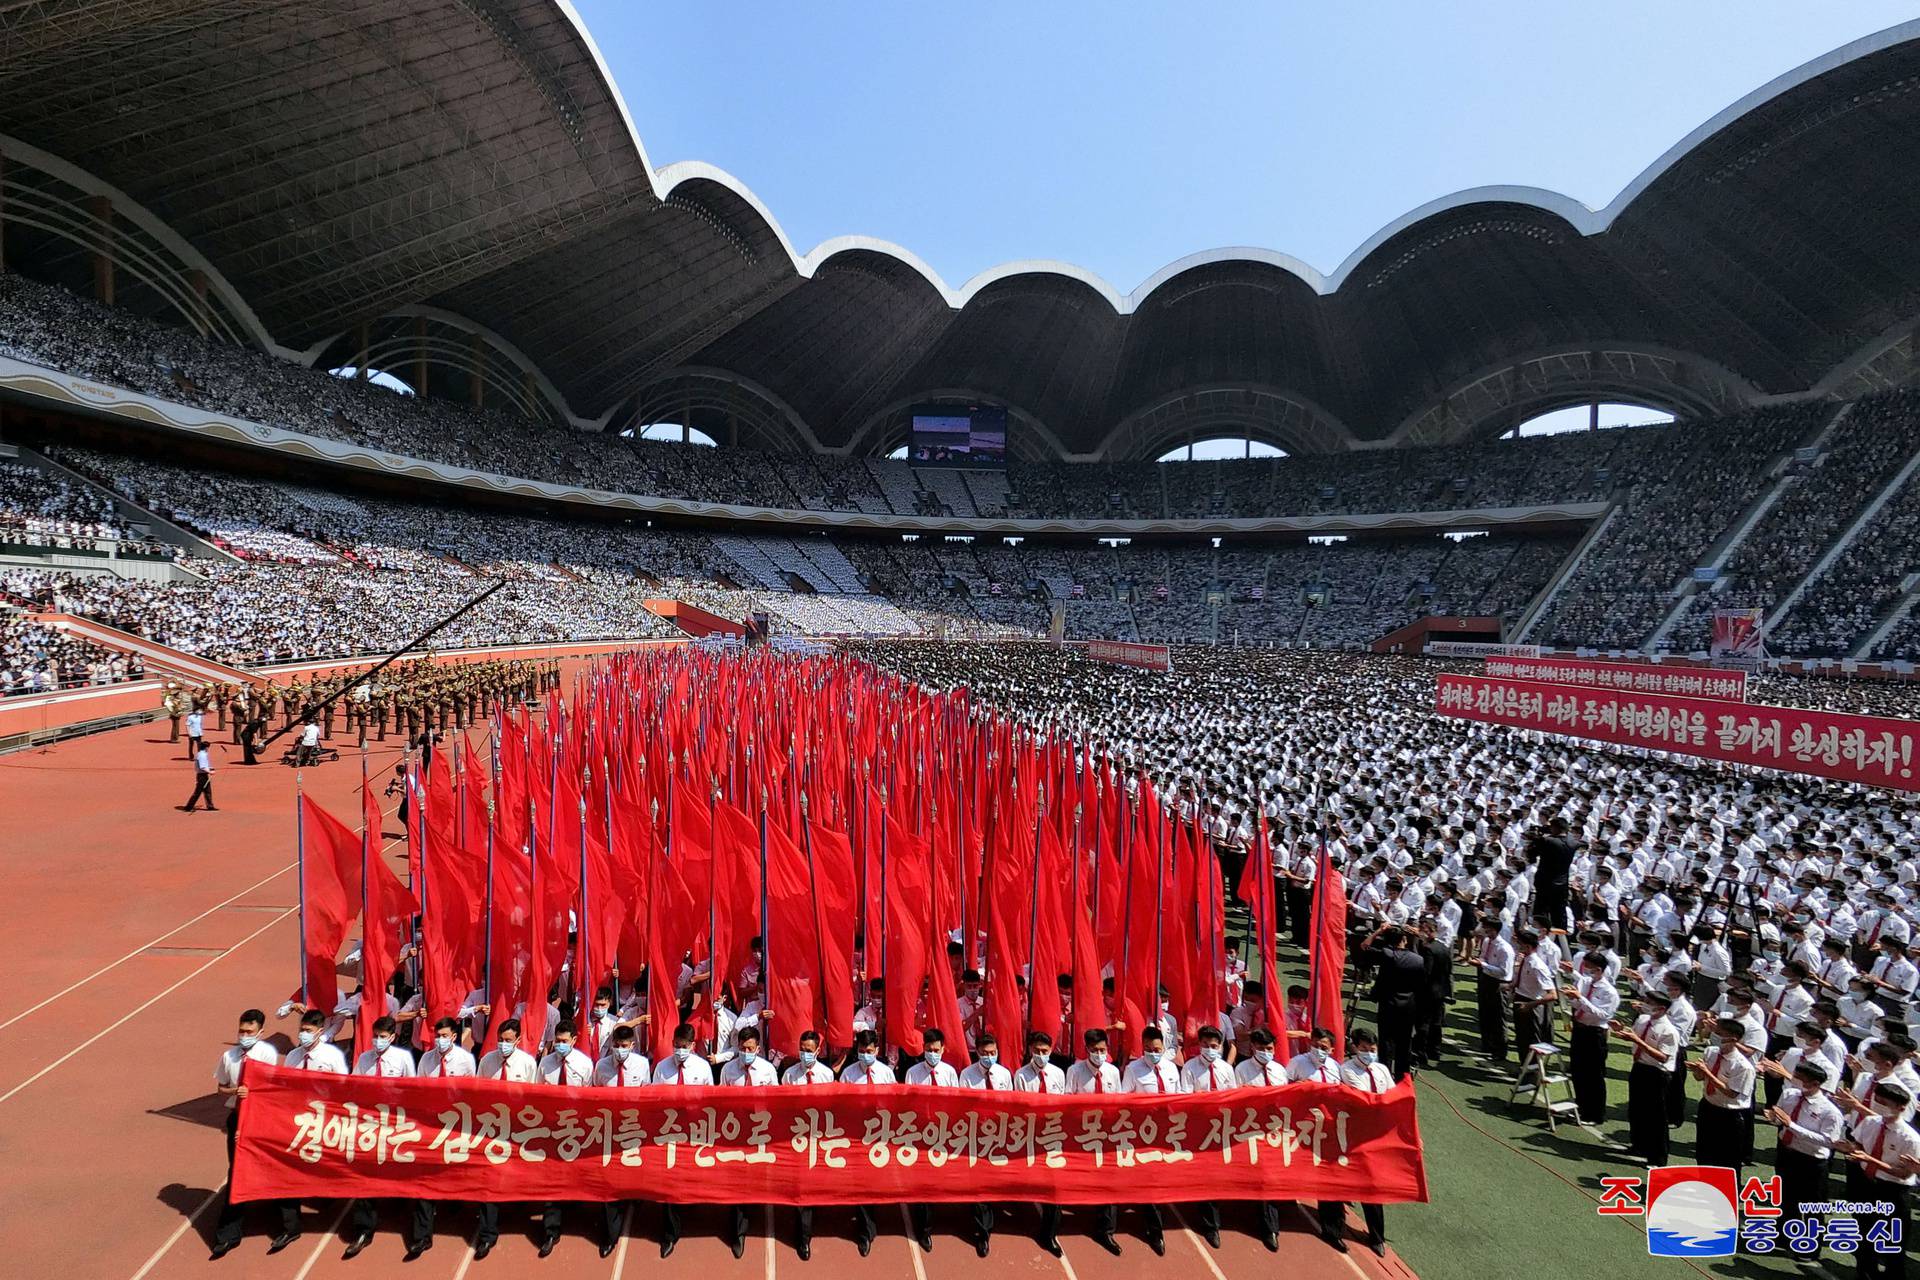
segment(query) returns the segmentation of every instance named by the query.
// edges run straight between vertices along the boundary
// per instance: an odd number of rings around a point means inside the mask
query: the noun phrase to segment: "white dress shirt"
[[[430,1049],[420,1058],[416,1073],[419,1077],[470,1077],[476,1075],[476,1060],[470,1052],[456,1043],[443,1054],[436,1048]]]
[[[633,1088],[646,1086],[653,1080],[647,1057],[635,1050],[630,1052],[624,1062],[619,1061],[610,1053],[594,1066],[593,1084],[598,1087]]]
[[[1342,1082],[1353,1088],[1370,1093],[1383,1093],[1392,1089],[1395,1085],[1390,1067],[1376,1061],[1367,1064],[1356,1057],[1351,1057],[1341,1064],[1340,1071]]]
[[[236,1043],[224,1050],[216,1065],[215,1080],[217,1086],[232,1088],[240,1085],[243,1060],[249,1059],[273,1065],[278,1063],[279,1058],[275,1049],[262,1038],[249,1049],[243,1051]],[[237,1105],[237,1095],[227,1094],[225,1098],[226,1109],[234,1109]]]
[[[781,1084],[790,1086],[831,1084],[836,1079],[833,1069],[825,1063],[817,1060],[809,1065],[797,1059],[781,1074]]]
[[[477,1075],[484,1079],[503,1080],[518,1083],[541,1083],[539,1060],[531,1053],[516,1045],[510,1055],[496,1049],[488,1052],[481,1058],[477,1070]]]
[[[543,1057],[539,1064],[540,1075],[546,1084],[581,1087],[590,1085],[593,1081],[595,1065],[592,1059],[578,1048],[572,1048],[563,1053],[557,1049]]]
[[[1233,1069],[1222,1056],[1209,1063],[1203,1055],[1196,1054],[1184,1064],[1181,1071],[1183,1091],[1190,1093],[1213,1092],[1232,1088],[1236,1086]]]
[[[884,1062],[878,1060],[870,1066],[862,1063],[857,1058],[845,1065],[840,1074],[840,1082],[848,1084],[874,1086],[897,1084],[897,1080],[892,1068]]]
[[[362,1053],[354,1065],[353,1074],[364,1076],[378,1076],[390,1078],[412,1077],[416,1075],[415,1062],[410,1052],[398,1044],[393,1044],[384,1051],[370,1049]]]
[[[1100,1064],[1097,1070],[1090,1060],[1082,1059],[1072,1064],[1065,1074],[1066,1091],[1076,1094],[1118,1093],[1123,1091],[1119,1069],[1109,1060]]]
[[[778,1073],[773,1064],[762,1055],[749,1060],[737,1055],[723,1066],[720,1083],[724,1086],[758,1087],[778,1085]]]
[[[1012,1073],[1003,1065],[996,1061],[990,1064],[982,1061],[977,1061],[971,1064],[960,1073],[960,1085],[965,1088],[985,1090],[1010,1091],[1014,1088]]]
[[[1277,1086],[1287,1082],[1287,1069],[1274,1058],[1263,1064],[1250,1056],[1235,1064],[1234,1071],[1236,1084],[1242,1087],[1253,1086],[1260,1087]]]
[[[656,1085],[695,1086],[712,1086],[714,1082],[711,1064],[699,1054],[690,1052],[684,1062],[679,1061],[676,1054],[670,1054],[655,1064],[651,1081]]]
[[[935,1065],[924,1061],[914,1064],[907,1069],[905,1082],[910,1085],[951,1088],[960,1088],[959,1074],[952,1065],[944,1060]]]
[[[1833,1144],[1843,1136],[1846,1129],[1844,1117],[1836,1104],[1823,1092],[1808,1094],[1795,1085],[1782,1092],[1778,1105],[1788,1118],[1788,1123],[1781,1128],[1779,1141],[1797,1152],[1822,1159],[1830,1157]]]
[[[347,1075],[348,1067],[344,1053],[332,1043],[317,1039],[312,1045],[295,1047],[285,1056],[284,1065],[290,1069]]]
[[[1176,1094],[1184,1092],[1179,1067],[1164,1055],[1158,1064],[1149,1063],[1143,1055],[1129,1063],[1122,1075],[1122,1090],[1129,1093]]]
[[[1341,1083],[1340,1066],[1329,1054],[1324,1061],[1316,1062],[1311,1051],[1296,1055],[1288,1064],[1286,1072],[1288,1081],[1315,1081],[1323,1083]]]
[[[1061,1094],[1066,1092],[1065,1074],[1058,1067],[1048,1063],[1037,1070],[1031,1061],[1022,1064],[1013,1074],[1012,1088],[1019,1092]]]
[[[1705,1052],[1701,1060],[1703,1067],[1725,1083],[1724,1090],[1703,1081],[1703,1099],[1713,1105],[1732,1110],[1745,1110],[1751,1106],[1757,1073],[1753,1060],[1746,1052],[1738,1049],[1729,1049],[1723,1044],[1717,1044]]]

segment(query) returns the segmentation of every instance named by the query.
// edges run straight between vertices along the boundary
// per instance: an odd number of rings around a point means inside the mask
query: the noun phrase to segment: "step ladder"
[[[1558,1046],[1543,1042],[1530,1045],[1525,1058],[1511,1088],[1508,1104],[1509,1109],[1524,1100],[1528,1107],[1543,1110],[1550,1134],[1557,1131],[1559,1121],[1577,1122],[1578,1110],[1569,1076],[1552,1069],[1552,1060],[1560,1054]],[[1558,1099],[1554,1095],[1556,1088],[1563,1094]]]

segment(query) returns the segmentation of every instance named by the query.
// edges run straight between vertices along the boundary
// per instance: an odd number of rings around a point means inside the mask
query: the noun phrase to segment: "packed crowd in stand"
[[[69,635],[57,627],[37,623],[17,613],[0,609],[0,696],[34,694],[141,679],[145,671],[138,655],[118,652]]]
[[[56,473],[15,461],[0,460],[0,544],[58,549],[104,550],[113,545],[125,552],[158,553],[158,546],[133,534],[105,495]]]

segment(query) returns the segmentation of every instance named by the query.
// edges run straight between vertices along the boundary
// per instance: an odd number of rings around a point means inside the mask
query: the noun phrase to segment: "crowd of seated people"
[[[1664,647],[1676,652],[1704,651],[1709,645],[1714,608],[1771,608],[1782,602],[1858,514],[1864,498],[1880,492],[1920,447],[1920,392],[1896,391],[1857,400],[1835,425],[1815,463],[1789,462],[1782,493],[1748,533],[1721,570],[1726,584],[1690,597],[1685,612],[1667,636]],[[1831,641],[1808,653],[1824,657],[1832,648]]]
[[[1643,643],[1675,603],[1675,590],[1684,575],[1704,559],[1712,544],[1763,491],[1784,454],[1808,442],[1836,410],[1831,403],[1808,403],[1751,411],[1732,418],[1685,424],[1680,428],[1645,428],[1609,433],[1635,439],[1647,431],[1676,432],[1684,447],[1664,458],[1661,466],[1641,469],[1569,580],[1561,586],[1534,638],[1553,644],[1631,648]]]
[[[0,609],[0,697],[52,692],[92,685],[105,685],[144,678],[144,668],[139,655],[112,651],[48,625],[38,623],[21,613]]]
[[[56,549],[105,550],[112,546],[128,552],[155,553],[157,545],[144,538],[136,538],[118,515],[110,498],[65,476],[20,461],[0,460],[0,543]]]

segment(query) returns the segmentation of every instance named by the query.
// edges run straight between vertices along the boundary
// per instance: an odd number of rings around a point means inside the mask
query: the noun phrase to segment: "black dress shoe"
[[[1385,1237],[1380,1234],[1374,1233],[1369,1235],[1366,1242],[1369,1248],[1381,1257],[1385,1257]]]
[[[491,1239],[474,1244],[474,1260],[483,1260],[490,1254],[495,1242]]]
[[[1216,1249],[1220,1248],[1221,1241],[1218,1229],[1205,1229],[1202,1234],[1204,1239],[1210,1248]]]
[[[232,1243],[220,1243],[215,1245],[210,1254],[209,1261],[218,1261],[237,1247],[238,1242]]]
[[[1095,1237],[1096,1243],[1112,1255],[1117,1257],[1121,1255],[1121,1247],[1112,1233],[1101,1233]]]
[[[284,1232],[273,1238],[267,1251],[269,1255],[276,1254],[286,1248],[299,1239],[300,1231]]]
[[[557,1237],[546,1237],[541,1242],[536,1256],[543,1259],[551,1255],[557,1243]],[[603,1252],[602,1256],[606,1256]]]
[[[976,1255],[981,1258],[985,1258],[989,1256],[990,1248],[990,1238],[983,1236],[976,1240],[975,1245]]]
[[[1147,1242],[1150,1249],[1156,1256],[1164,1257],[1166,1252],[1164,1236],[1159,1233],[1149,1238]]]
[[[1338,1236],[1326,1235],[1322,1237],[1325,1242],[1338,1253],[1345,1254],[1349,1252],[1348,1246],[1345,1240]]]
[[[921,1232],[916,1234],[916,1241],[923,1252],[930,1253],[932,1249],[932,1242],[930,1232]]]
[[[1277,1253],[1279,1249],[1279,1237],[1277,1233],[1269,1232],[1262,1237],[1262,1244],[1268,1252]]]
[[[1052,1236],[1046,1236],[1039,1241],[1040,1246],[1045,1251],[1057,1259],[1063,1257],[1063,1251],[1056,1237]]]
[[[609,1256],[614,1252],[618,1245],[617,1240],[606,1240],[601,1243],[599,1247],[599,1257],[604,1258]]]
[[[730,1242],[730,1248],[732,1255],[736,1260],[743,1257],[745,1248],[745,1241],[744,1237],[739,1237]]]
[[[869,1237],[863,1237],[857,1240],[857,1247],[859,1256],[866,1257],[870,1255],[873,1239]]]
[[[342,1260],[350,1260],[356,1257],[370,1245],[372,1239],[371,1234],[361,1234],[353,1239],[348,1245],[342,1256]]]
[[[659,1256],[664,1259],[670,1256],[674,1251],[678,1243],[677,1238],[663,1240],[660,1245],[660,1252]]]
[[[805,1261],[810,1260],[811,1254],[811,1241],[802,1241],[797,1246],[797,1254],[800,1260]]]
[[[403,1258],[404,1262],[412,1262],[419,1258],[433,1246],[431,1238],[408,1246]]]

